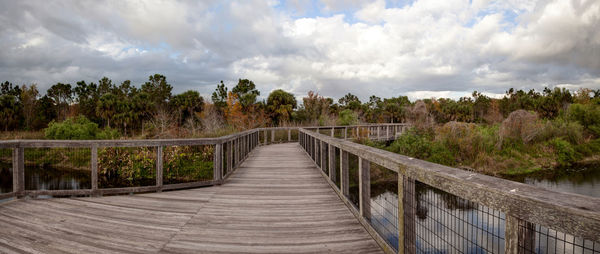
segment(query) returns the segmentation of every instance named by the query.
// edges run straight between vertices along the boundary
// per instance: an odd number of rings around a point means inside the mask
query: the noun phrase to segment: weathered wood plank
[[[217,253],[321,253],[325,252],[348,253],[381,253],[381,249],[331,188],[309,157],[305,155],[298,144],[289,143],[259,147],[249,155],[248,159],[238,165],[238,169],[231,175],[226,184],[205,188],[174,191],[166,191],[172,188],[199,187],[201,182],[162,185],[163,192],[155,193],[157,186],[97,190],[102,194],[111,194],[144,191],[149,193],[135,195],[35,200],[18,200],[0,204],[0,251],[55,253],[194,253],[202,252]],[[28,194],[56,194],[91,193],[91,190],[70,190],[66,191],[28,191]],[[250,145],[251,138],[245,142]],[[204,184],[214,184],[210,181]]]

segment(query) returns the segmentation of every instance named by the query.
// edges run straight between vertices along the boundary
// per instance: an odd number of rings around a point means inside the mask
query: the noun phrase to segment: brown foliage
[[[407,108],[408,115],[407,119],[410,124],[419,130],[428,132],[432,132],[435,126],[435,121],[432,115],[428,111],[426,103],[421,100],[417,100],[412,107]]]
[[[502,123],[500,127],[499,133],[500,139],[498,146],[501,147],[503,141],[509,139],[520,140],[526,143],[532,141],[539,133],[542,128],[542,126],[536,113],[531,112],[524,110],[516,110],[509,114],[509,115]]]

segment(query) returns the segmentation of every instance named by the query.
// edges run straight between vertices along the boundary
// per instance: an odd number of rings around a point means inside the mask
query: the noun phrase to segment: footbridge
[[[219,138],[152,140],[106,140],[74,141],[18,140],[0,142],[0,158],[11,162],[12,190],[0,195],[0,253],[351,253],[600,253],[600,199],[576,194],[562,193],[427,162],[358,144],[350,139],[362,138],[391,140],[409,127],[403,124],[310,127],[258,128]],[[62,167],[89,170],[89,180],[73,185],[43,186],[36,183],[36,168],[57,169]]]

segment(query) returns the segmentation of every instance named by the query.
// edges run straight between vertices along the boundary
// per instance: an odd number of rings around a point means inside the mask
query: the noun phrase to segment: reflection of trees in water
[[[52,167],[25,167],[25,188],[31,190],[43,190],[72,189],[81,189],[90,188],[91,184],[91,178],[90,171],[65,169]]]
[[[415,181],[416,214],[419,219],[423,220],[427,219],[428,215],[428,205],[436,205],[436,200],[429,200],[427,194],[431,192],[436,194],[433,199],[438,199],[442,200],[444,207],[448,210],[458,210],[469,211],[477,208],[476,204],[474,203],[459,197],[417,181]]]

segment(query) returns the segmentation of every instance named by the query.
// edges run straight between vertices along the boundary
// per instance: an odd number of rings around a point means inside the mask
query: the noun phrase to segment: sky
[[[359,0],[171,1],[67,1],[22,1],[0,0],[0,80],[20,84],[37,84],[41,91],[60,81],[74,84],[78,81],[96,82],[105,76],[117,83],[128,80],[139,86],[155,73],[163,74],[174,88],[174,94],[195,89],[207,98],[221,79],[231,88],[243,77],[254,81],[264,99],[273,89],[283,89],[301,98],[311,90],[328,97],[338,98],[352,92],[364,101],[371,95],[387,98],[405,95],[412,99],[436,97],[459,98],[476,90],[492,96],[499,96],[510,88],[540,90],[546,87],[564,87],[575,90],[581,87],[600,89],[600,0],[567,0],[545,1],[521,0],[490,1],[484,0],[386,0],[364,1]]]

